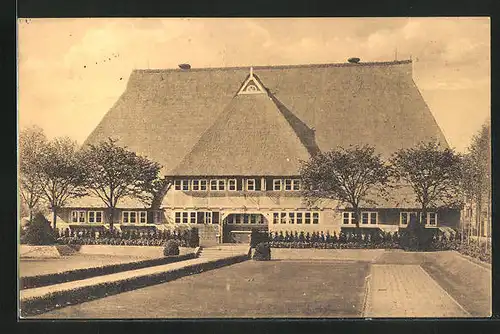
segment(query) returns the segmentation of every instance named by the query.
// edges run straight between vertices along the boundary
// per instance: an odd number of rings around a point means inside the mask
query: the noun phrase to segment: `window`
[[[310,212],[306,212],[305,214],[304,212],[304,223],[306,224],[310,224],[311,222],[311,214]]]
[[[292,189],[292,180],[290,179],[285,179],[285,191],[291,191]]]
[[[429,226],[437,226],[437,214],[433,212],[429,212],[428,214],[427,212],[427,219],[426,224]]]
[[[180,224],[181,222],[182,213],[180,212],[175,212],[175,222],[176,224]]]
[[[88,222],[91,223],[102,223],[102,211],[89,211],[88,214]]]
[[[217,191],[218,187],[217,186],[217,180],[210,180],[210,190],[213,191]]]
[[[249,222],[249,215],[245,214],[241,215],[243,216],[243,224],[248,224]]]
[[[296,224],[302,224],[302,214],[303,216],[302,212],[297,212],[296,215]]]
[[[85,211],[72,211],[72,217],[71,219],[73,223],[81,223],[85,222],[85,218],[86,214]]]
[[[361,215],[361,223],[364,225],[370,224],[371,225],[376,225],[378,221],[378,216],[377,212],[362,212]]]
[[[221,179],[223,180],[218,180],[218,190],[220,191],[224,191],[225,189],[226,180],[225,180]]]
[[[273,190],[276,191],[281,191],[282,185],[282,180],[280,179],[273,179]]]
[[[181,180],[182,190],[184,191],[188,191],[189,189],[189,181],[187,180]]]
[[[181,180],[174,180],[174,189],[176,190],[180,190],[182,189],[181,184]]]
[[[277,224],[279,220],[280,214],[276,212],[274,212],[273,215],[273,224]]]
[[[293,180],[292,181],[292,187],[293,191],[297,191],[300,190],[300,179],[295,179]]]
[[[139,223],[147,223],[147,212],[145,211],[140,211],[139,214]]]
[[[241,215],[239,214],[235,214],[235,224],[240,224],[241,222]]]
[[[200,190],[202,191],[206,191],[207,189],[207,180],[200,180]]]
[[[207,224],[211,224],[212,222],[212,212],[205,212],[205,223]]]
[[[132,212],[129,213],[130,217],[130,223],[136,223],[137,221],[137,213],[132,211]]]
[[[290,224],[294,224],[295,222],[295,213],[293,212],[289,212],[289,215],[288,220]]]
[[[123,213],[122,211],[122,223],[129,223],[129,213],[128,211],[124,211]]]
[[[251,214],[250,217],[250,224],[256,224],[256,219],[257,215],[253,214]]]
[[[228,182],[228,190],[231,191],[236,191],[236,179],[229,179]]]
[[[318,224],[319,222],[319,213],[317,212],[313,212],[313,224]]]
[[[255,179],[247,179],[247,191],[255,191]]]
[[[280,221],[281,224],[286,224],[287,213],[285,212],[281,212],[280,217],[281,218]]]
[[[194,224],[196,224],[197,216],[196,212],[195,213],[194,211],[189,213],[190,215],[190,219],[189,223]]]
[[[199,180],[192,180],[192,190],[195,191],[199,191],[200,189]]]
[[[355,224],[355,221],[354,212],[343,212],[343,224]]]
[[[403,226],[407,226],[409,223],[411,219],[416,219],[417,217],[417,213],[415,212],[401,212],[400,215],[400,225]]]

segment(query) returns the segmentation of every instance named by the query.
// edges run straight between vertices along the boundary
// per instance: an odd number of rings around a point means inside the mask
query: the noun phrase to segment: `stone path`
[[[418,265],[372,264],[371,275],[368,281],[368,292],[364,315],[365,318],[388,317],[466,317],[471,316]]]

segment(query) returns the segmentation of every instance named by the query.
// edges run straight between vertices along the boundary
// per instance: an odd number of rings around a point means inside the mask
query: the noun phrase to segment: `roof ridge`
[[[133,69],[134,72],[147,72],[152,73],[175,72],[190,72],[199,71],[222,70],[236,70],[247,69],[252,66],[254,70],[277,69],[304,68],[317,68],[340,67],[354,67],[381,66],[400,65],[413,63],[411,59],[407,60],[398,60],[392,61],[372,62],[348,63],[329,63],[307,64],[272,65],[259,65],[255,66],[251,65],[244,66],[222,67],[208,67],[192,68],[188,70],[183,70],[179,68],[153,69]]]

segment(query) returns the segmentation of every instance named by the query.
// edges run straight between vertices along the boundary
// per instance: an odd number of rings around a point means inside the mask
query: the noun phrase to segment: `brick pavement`
[[[466,317],[470,315],[418,265],[373,264],[369,281],[368,295],[365,308],[364,317],[368,318],[385,317]]]

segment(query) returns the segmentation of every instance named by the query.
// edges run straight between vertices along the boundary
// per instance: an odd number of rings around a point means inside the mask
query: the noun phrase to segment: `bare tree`
[[[33,216],[33,212],[43,195],[43,189],[40,177],[41,170],[39,160],[47,146],[47,139],[42,129],[38,127],[34,126],[20,132],[19,137],[19,190],[23,203],[27,206],[29,213],[29,220],[31,223]]]
[[[61,138],[56,138],[48,143],[47,147],[37,159],[40,165],[40,179],[43,192],[43,196],[49,205],[53,215],[53,228],[56,229],[57,212],[59,208],[64,207],[69,199],[84,196],[86,192],[82,185],[83,180],[82,175],[81,160],[78,153],[78,144],[66,136]]]
[[[138,155],[124,147],[116,145],[117,140],[108,137],[108,140],[99,143],[95,145],[89,145],[83,149],[82,156],[85,163],[84,174],[84,179],[85,185],[90,192],[100,198],[109,210],[109,215],[110,229],[113,229],[113,223],[114,213],[119,200],[126,196],[136,197],[144,200],[150,199],[153,205],[153,196],[144,195],[144,192],[151,191],[156,195],[165,190],[162,186],[164,181],[160,181],[158,176],[161,166],[156,163]]]
[[[373,147],[367,145],[363,146],[352,146],[346,149],[342,148],[324,153],[319,153],[312,157],[307,162],[303,162],[300,171],[302,182],[302,194],[310,206],[323,199],[332,199],[351,206],[355,215],[356,228],[359,229],[360,215],[360,204],[365,203],[376,204],[374,200],[367,197],[370,191],[378,191],[384,195],[384,186],[388,185],[391,172],[390,167],[383,162],[380,155],[376,154]]]
[[[415,194],[417,202],[420,203],[424,222],[427,216],[428,209],[436,209],[443,206],[447,207],[460,205],[461,203],[459,183],[460,185],[461,161],[460,156],[455,153],[452,149],[447,148],[443,148],[437,143],[433,142],[419,143],[416,147],[405,149],[401,149],[394,154],[391,159],[396,178],[403,181],[411,186]],[[420,220],[420,216],[416,219]]]

